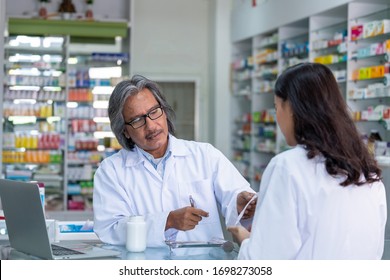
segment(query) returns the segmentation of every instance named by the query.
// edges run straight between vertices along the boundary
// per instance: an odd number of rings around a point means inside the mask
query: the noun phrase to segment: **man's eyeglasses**
[[[131,126],[135,129],[139,128],[145,125],[146,123],[146,117],[150,118],[151,120],[155,120],[162,116],[163,114],[163,110],[161,105],[158,107],[153,109],[148,113],[139,117],[136,118],[128,122],[125,122],[126,125],[130,125]]]

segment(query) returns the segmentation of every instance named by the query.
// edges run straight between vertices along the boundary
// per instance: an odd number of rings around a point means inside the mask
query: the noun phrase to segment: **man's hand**
[[[256,193],[251,193],[246,191],[242,191],[244,192],[239,193],[237,197],[237,210],[239,215],[241,212],[249,201],[250,201],[255,194]],[[245,212],[243,216],[243,219],[247,219],[253,217],[255,210],[257,202],[257,198],[255,198],[245,210]]]
[[[181,208],[170,212],[167,219],[165,231],[166,230],[170,228],[176,228],[174,229],[185,231],[194,229],[202,219],[204,217],[208,217],[209,213],[206,212],[200,209],[188,206],[187,207]]]

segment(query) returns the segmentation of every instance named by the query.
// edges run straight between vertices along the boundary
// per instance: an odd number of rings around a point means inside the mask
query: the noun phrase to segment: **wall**
[[[199,81],[198,85],[199,131],[198,140],[210,142],[213,134],[210,122],[213,118],[210,114],[213,100],[210,85],[210,63],[214,63],[209,43],[209,38],[213,23],[210,20],[210,15],[213,11],[213,0],[166,0],[162,1],[148,0],[133,0],[132,39],[131,69],[133,73],[142,74],[152,79],[173,80],[195,79]]]
[[[213,79],[214,83],[214,113],[210,116],[214,119],[215,145],[222,152],[231,159],[231,152],[230,141],[227,139],[231,139],[230,116],[231,115],[230,108],[231,97],[229,85],[230,85],[230,64],[231,56],[230,17],[232,10],[232,0],[216,0],[215,27],[215,41],[214,54],[215,58]]]
[[[232,25],[232,38],[233,42],[248,38],[258,34],[273,30],[274,29],[285,24],[293,22],[329,9],[337,7],[352,1],[353,0],[330,0],[324,1],[302,0],[256,0],[257,5],[252,8],[252,0],[233,0]]]

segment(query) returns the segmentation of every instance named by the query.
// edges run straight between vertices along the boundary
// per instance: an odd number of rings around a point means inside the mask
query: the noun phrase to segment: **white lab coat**
[[[163,246],[166,238],[164,233],[167,219],[169,212],[190,205],[189,196],[191,195],[196,203],[196,207],[208,212],[210,217],[204,217],[195,229],[187,231],[179,231],[176,237],[177,241],[207,241],[215,237],[223,238],[218,209],[220,204],[222,214],[230,220],[234,220],[238,216],[236,204],[237,194],[244,190],[253,192],[248,183],[225,156],[210,144],[176,139],[170,134],[169,139],[172,154],[167,160],[163,179],[147,159],[143,156],[139,150],[129,151],[122,149],[117,153],[103,160],[94,177],[94,193],[93,197],[94,217],[94,230],[102,241],[111,244],[125,244],[126,236],[126,223],[130,215],[145,215],[147,224],[147,247]]]
[[[323,159],[319,157],[309,160],[303,147],[298,146],[276,156],[268,165],[263,175],[260,187],[260,193],[252,226],[251,237],[242,242],[238,258],[243,259],[380,259],[383,253],[385,228],[387,212],[384,186],[382,182],[377,182],[369,185],[341,187],[339,184],[343,179],[330,176],[326,171]]]

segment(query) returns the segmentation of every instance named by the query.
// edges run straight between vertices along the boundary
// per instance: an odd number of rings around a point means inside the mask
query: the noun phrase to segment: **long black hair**
[[[333,176],[345,175],[346,179],[339,185],[346,186],[351,184],[362,185],[380,180],[381,170],[373,157],[369,153],[351,117],[350,113],[333,74],[329,68],[321,64],[315,63],[302,63],[286,69],[277,80],[275,87],[275,94],[284,101],[289,100],[293,114],[294,131],[297,142],[305,147],[309,159],[321,154],[325,159],[326,171]]]

